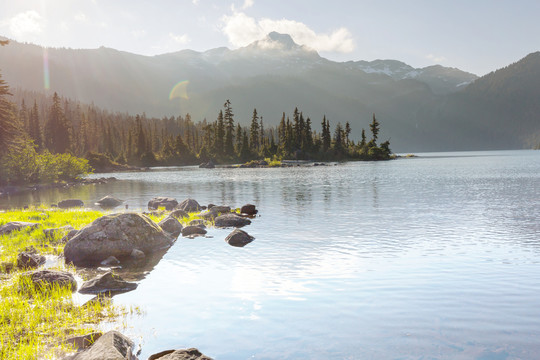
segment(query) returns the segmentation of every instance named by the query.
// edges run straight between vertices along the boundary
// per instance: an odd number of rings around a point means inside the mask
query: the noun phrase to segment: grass
[[[110,299],[91,303],[84,306],[76,305],[70,288],[57,286],[45,289],[34,287],[27,275],[20,268],[14,271],[2,274],[0,285],[0,359],[29,359],[58,358],[58,352],[63,353],[72,350],[61,342],[67,338],[94,332],[97,324],[104,320],[113,320],[129,314],[134,310],[114,305]],[[41,254],[62,254],[64,245],[58,241],[64,235],[60,233],[48,238],[44,235],[43,229],[72,225],[77,230],[104,214],[103,212],[83,209],[69,210],[35,208],[28,210],[17,210],[0,213],[0,226],[11,221],[24,221],[41,223],[41,227],[34,230],[23,230],[0,236],[0,262],[14,265],[18,253],[31,245]],[[61,268],[74,273],[74,268]]]

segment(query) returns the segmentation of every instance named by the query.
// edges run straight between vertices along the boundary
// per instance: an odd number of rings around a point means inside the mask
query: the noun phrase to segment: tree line
[[[364,129],[358,142],[350,138],[351,130],[350,123],[337,123],[332,132],[330,120],[323,116],[320,131],[315,130],[312,120],[296,107],[291,117],[283,113],[277,127],[265,126],[262,116],[254,108],[250,124],[245,127],[236,121],[231,102],[227,99],[213,121],[193,121],[190,114],[159,118],[150,118],[144,114],[113,113],[88,104],[61,97],[56,93],[50,95],[17,89],[9,100],[10,90],[0,76],[0,155],[4,159],[0,162],[4,175],[0,177],[0,181],[6,182],[6,160],[21,163],[20,153],[29,153],[27,157],[45,157],[66,154],[74,164],[76,158],[87,158],[95,168],[98,160],[138,166],[187,165],[210,161],[217,163],[235,163],[264,158],[287,159],[336,160],[356,159],[361,160],[380,160],[389,159],[391,154],[388,141],[377,144],[380,125],[374,114],[369,126],[370,134],[369,140]],[[44,175],[36,170],[32,176],[10,175],[10,180],[18,177],[18,181],[39,181]],[[17,148],[18,157],[7,157],[10,148]],[[88,172],[88,168],[79,163],[74,171]],[[65,170],[60,176],[74,176],[69,171]]]

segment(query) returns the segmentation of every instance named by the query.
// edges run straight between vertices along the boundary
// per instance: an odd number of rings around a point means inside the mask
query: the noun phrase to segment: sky
[[[21,42],[27,42],[49,47],[84,48],[96,48],[103,46],[148,56],[188,49],[203,51],[223,46],[233,49],[245,46],[272,31],[290,34],[297,43],[308,46],[318,51],[321,56],[336,61],[390,59],[402,61],[416,68],[438,64],[463,70],[481,76],[517,61],[532,52],[540,51],[540,0],[336,0],[326,1],[304,0],[51,0],[0,0],[0,35]]]

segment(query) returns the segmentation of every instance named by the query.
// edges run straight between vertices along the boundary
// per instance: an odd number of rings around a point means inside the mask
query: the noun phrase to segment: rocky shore
[[[91,279],[81,284],[76,283],[76,275],[68,271],[50,269],[45,267],[45,257],[32,247],[23,249],[17,256],[17,264],[1,264],[1,268],[6,274],[15,271],[23,271],[35,288],[46,289],[56,286],[68,287],[73,292],[95,295],[97,301],[104,297],[108,298],[124,292],[137,290],[138,282],[143,279],[145,273],[154,268],[169,248],[174,245],[178,237],[190,237],[205,236],[208,227],[231,228],[232,232],[223,240],[232,247],[244,247],[256,239],[240,228],[249,225],[258,212],[254,204],[246,204],[239,208],[223,205],[202,205],[193,199],[186,199],[180,202],[171,197],[155,197],[148,202],[148,211],[140,213],[132,212],[124,212],[105,214],[77,230],[68,224],[55,228],[44,228],[40,222],[10,221],[0,226],[0,235],[6,242],[14,234],[23,231],[43,231],[43,239],[63,245],[63,255],[66,264],[74,265],[77,273],[95,274]],[[105,360],[128,359],[137,359],[137,354],[133,353],[133,342],[118,332],[112,331],[105,334],[93,333],[65,340],[76,350],[63,359],[78,360],[101,359]],[[168,350],[152,355],[149,359],[171,360],[176,359],[205,360],[210,358],[195,349],[182,349],[180,350]],[[110,195],[95,202],[106,204],[111,208],[122,205],[122,201]],[[75,207],[83,205],[82,201],[75,199],[66,200],[66,208]],[[126,270],[137,269],[130,273],[130,278],[127,282],[116,270]]]
[[[12,185],[8,186],[0,187],[0,197],[18,194],[20,193],[27,192],[37,191],[47,189],[55,189],[53,188],[62,189],[69,188],[75,186],[82,185],[101,184],[105,184],[109,182],[118,180],[114,177],[100,177],[102,178],[90,179],[85,178],[83,179],[79,179],[67,182],[62,182],[45,184],[23,185],[18,186]]]

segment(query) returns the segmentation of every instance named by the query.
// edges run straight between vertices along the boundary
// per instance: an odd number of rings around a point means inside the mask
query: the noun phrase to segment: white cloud
[[[30,11],[23,12],[16,15],[8,21],[10,33],[14,36],[15,39],[40,34],[43,30],[42,28],[43,20],[42,16],[34,10],[28,10]]]
[[[442,56],[438,56],[431,54],[429,54],[425,57],[428,59],[436,63],[440,63],[446,60],[446,58]]]
[[[242,9],[247,9],[253,6],[254,2],[253,0],[244,0],[244,5],[243,3]]]
[[[299,44],[305,45],[318,51],[349,53],[355,49],[354,41],[349,30],[343,27],[328,33],[317,33],[305,24],[297,21],[285,19],[276,20],[265,18],[258,20],[249,16],[242,12],[235,12],[229,16],[226,15],[221,18],[223,25],[221,31],[227,36],[230,43],[234,46],[240,47],[245,46],[254,41],[262,39],[269,33],[273,31],[290,35]]]
[[[192,0],[192,2],[194,5],[198,5],[198,4],[200,0]]]
[[[187,34],[178,35],[171,33],[169,33],[169,37],[177,43],[180,44],[185,44],[189,43],[191,39],[189,37]]]
[[[146,36],[147,34],[148,33],[144,30],[140,29],[141,30],[132,30],[131,33],[134,38],[139,39],[140,39]]]
[[[79,22],[86,22],[87,20],[87,18],[85,14],[81,12],[77,13],[74,17],[75,20]]]

